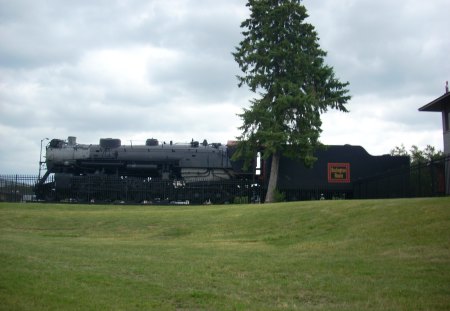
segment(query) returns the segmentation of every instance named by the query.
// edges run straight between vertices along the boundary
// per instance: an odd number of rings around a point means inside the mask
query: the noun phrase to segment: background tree
[[[243,132],[238,138],[238,146],[234,158],[245,158],[248,165],[259,149],[264,159],[272,158],[268,189],[265,202],[273,202],[278,176],[279,159],[281,155],[302,159],[306,165],[310,165],[316,160],[313,155],[315,150],[320,144],[319,139],[322,124],[320,116],[330,108],[347,112],[345,104],[350,98],[347,88],[349,82],[343,83],[336,79],[332,68],[323,63],[326,52],[320,49],[318,36],[313,26],[305,21],[308,16],[306,8],[297,0],[249,0],[247,6],[250,10],[250,17],[241,23],[243,38],[233,55],[244,75],[238,77],[240,87],[245,84],[255,93],[259,94],[258,98],[252,100],[250,108],[245,110],[239,115],[244,123],[239,129]]]
[[[409,156],[411,164],[414,165],[424,163],[438,159],[443,157],[443,151],[437,150],[434,146],[428,145],[421,151],[416,145],[412,145],[409,152],[408,152],[402,143],[401,146],[397,146],[393,148],[390,152],[391,155],[396,156],[396,155],[403,156]]]

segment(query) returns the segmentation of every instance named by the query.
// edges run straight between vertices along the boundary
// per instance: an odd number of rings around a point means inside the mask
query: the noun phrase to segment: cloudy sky
[[[240,24],[248,15],[245,0],[41,0],[0,0],[0,137],[2,148],[0,155],[0,173],[37,173],[41,139],[76,136],[79,143],[97,143],[101,137],[113,137],[139,144],[152,137],[165,141],[187,142],[193,139],[225,143],[239,135],[240,118],[236,116],[254,95],[245,88],[238,88],[235,76],[241,73],[231,54],[242,38]],[[361,145],[373,155],[385,154],[398,144],[423,146],[430,144],[442,149],[441,119],[438,113],[418,112],[418,108],[444,94],[446,80],[450,80],[450,25],[448,21],[449,1],[393,0],[306,0],[302,3],[308,8],[309,20],[319,33],[321,47],[328,52],[327,61],[341,81],[349,81],[352,98],[348,105],[350,113],[329,112],[323,116],[322,142],[329,144],[346,144]]]

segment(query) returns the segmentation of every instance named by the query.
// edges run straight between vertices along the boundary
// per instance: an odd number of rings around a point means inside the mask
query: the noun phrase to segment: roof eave
[[[450,92],[448,92],[424,106],[420,108],[419,107],[419,111],[438,112],[440,112],[444,110],[444,105],[450,103]]]

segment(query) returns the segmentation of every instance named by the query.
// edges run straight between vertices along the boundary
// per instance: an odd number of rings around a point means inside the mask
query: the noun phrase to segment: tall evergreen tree
[[[278,176],[279,159],[281,155],[302,159],[306,165],[310,165],[316,160],[313,155],[315,150],[320,144],[319,139],[322,124],[320,115],[330,108],[347,112],[345,105],[350,98],[347,88],[348,82],[342,83],[335,77],[333,68],[324,63],[325,52],[320,48],[318,35],[313,26],[305,21],[308,16],[306,8],[301,4],[301,0],[248,0],[247,6],[250,10],[250,17],[241,23],[243,38],[233,55],[243,73],[239,78],[239,87],[245,84],[255,93],[259,93],[259,98],[252,99],[250,109],[244,109],[240,116],[243,120],[242,133],[238,140],[238,148],[234,158],[245,158],[249,164],[249,159],[253,158],[257,150],[262,150],[263,158],[272,158],[268,189],[265,202],[273,202]]]

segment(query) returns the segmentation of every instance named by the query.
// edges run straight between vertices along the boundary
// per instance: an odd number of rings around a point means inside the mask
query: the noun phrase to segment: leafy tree
[[[396,156],[410,156],[410,161],[412,165],[424,163],[437,159],[443,156],[443,151],[437,150],[434,146],[428,145],[421,151],[416,145],[412,145],[409,152],[408,152],[402,143],[401,146],[397,146],[393,148],[390,152],[391,155]]]
[[[423,151],[423,154],[426,160],[427,159],[429,161],[435,160],[444,156],[443,152],[440,150],[436,150],[435,146],[427,145]]]
[[[397,146],[393,148],[390,152],[390,155],[395,156],[409,156],[409,154],[404,145],[402,143],[401,146]]]
[[[238,75],[239,87],[246,84],[252,92],[258,93],[259,97],[251,100],[250,109],[244,109],[240,116],[243,121],[241,128],[242,134],[238,138],[238,146],[234,158],[245,158],[248,165],[258,150],[261,150],[264,159],[272,158],[266,202],[273,202],[278,176],[279,162],[281,155],[302,159],[306,165],[310,165],[316,160],[313,155],[314,151],[320,144],[319,139],[322,124],[320,115],[330,108],[347,112],[345,105],[350,98],[347,88],[348,82],[342,83],[336,78],[332,67],[326,65],[324,61],[326,54],[318,44],[319,38],[313,26],[305,21],[308,16],[306,8],[297,0],[249,0],[247,6],[250,10],[250,17],[241,23],[243,38],[233,55],[243,73],[242,77]]]

